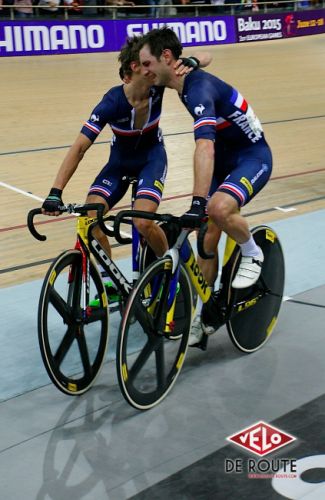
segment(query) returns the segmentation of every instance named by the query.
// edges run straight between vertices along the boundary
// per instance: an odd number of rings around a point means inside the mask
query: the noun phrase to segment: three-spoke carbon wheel
[[[101,304],[96,308],[87,307],[86,314],[82,315],[82,260],[81,253],[77,250],[68,250],[60,255],[52,264],[48,271],[44,281],[40,296],[38,314],[38,332],[39,342],[42,358],[49,377],[59,390],[70,395],[79,395],[87,391],[94,383],[105,360],[108,341],[108,311],[106,293],[104,289],[100,274],[94,264],[90,260],[90,296],[98,295]]]
[[[262,249],[264,255],[264,259],[261,276],[257,283],[251,287],[240,290],[235,290],[231,287],[231,283],[237,271],[241,256],[239,249],[235,250],[235,256],[230,276],[228,294],[228,304],[238,303],[243,302],[242,310],[231,318],[227,323],[227,328],[231,339],[235,346],[240,350],[247,353],[254,352],[263,346],[270,337],[274,329],[282,302],[285,276],[285,268],[283,252],[279,239],[274,230],[266,226],[258,226],[251,231],[256,242]],[[256,296],[261,293],[262,297],[256,300]]]
[[[178,288],[183,292],[176,295],[176,303],[171,334],[164,333],[167,311],[170,306],[170,287],[172,275],[172,266],[170,258],[166,257],[152,263],[141,276],[129,297],[120,327],[117,344],[117,354],[116,359],[119,384],[124,398],[135,408],[143,410],[151,408],[159,403],[169,392],[176,380],[181,370],[186,353],[191,324],[192,308],[192,293],[189,279],[184,268],[180,268]]]

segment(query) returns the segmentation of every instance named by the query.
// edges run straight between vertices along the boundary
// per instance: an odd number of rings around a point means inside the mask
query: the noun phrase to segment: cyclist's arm
[[[92,141],[86,136],[82,133],[80,133],[75,141],[70,148],[60,167],[54,182],[53,187],[58,189],[63,190],[69,181],[76,170],[78,166],[84,155],[89,148],[92,144]]]
[[[214,155],[215,157],[214,141],[210,139],[201,138],[196,140],[196,145],[194,155],[194,177],[193,196],[197,196],[207,198],[209,192],[213,174],[214,168]]]
[[[69,150],[60,168],[54,183],[53,187],[63,190],[66,185],[74,173],[83,157],[86,152],[99,135],[106,124],[110,122],[115,113],[118,103],[114,95],[114,89],[112,89],[106,93],[101,101],[93,110],[88,120],[83,125],[80,133],[74,143]]]
[[[198,196],[206,198],[209,192],[214,169],[216,130],[215,102],[216,96],[215,91],[207,79],[204,76],[190,85],[187,90],[187,99],[186,106],[194,119],[194,134],[196,143],[194,155],[194,177],[193,196]]]

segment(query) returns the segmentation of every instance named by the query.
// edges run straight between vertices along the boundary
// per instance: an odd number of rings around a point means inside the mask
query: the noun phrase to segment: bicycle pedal
[[[111,296],[107,297],[108,306],[110,307],[110,311],[113,304],[118,310],[120,301],[120,296],[116,295],[115,296]],[[93,300],[90,300],[89,305],[90,307],[95,309],[100,307],[100,299],[95,297]]]
[[[120,296],[118,295],[111,295],[107,296],[107,297],[109,304],[115,304],[120,302]]]

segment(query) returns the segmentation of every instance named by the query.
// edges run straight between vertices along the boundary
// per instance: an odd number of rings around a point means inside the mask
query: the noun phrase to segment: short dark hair
[[[183,48],[175,32],[171,29],[167,27],[164,27],[159,29],[154,29],[145,34],[141,39],[139,46],[140,50],[144,45],[148,45],[150,49],[152,55],[159,59],[165,49],[169,49],[172,52],[173,56],[176,60],[181,56]]]
[[[119,71],[120,79],[121,77],[122,81],[125,76],[132,76],[131,62],[136,62],[140,65],[139,54],[139,45],[140,37],[135,36],[127,40],[125,44],[121,49],[120,53],[118,57],[118,60],[121,64]]]

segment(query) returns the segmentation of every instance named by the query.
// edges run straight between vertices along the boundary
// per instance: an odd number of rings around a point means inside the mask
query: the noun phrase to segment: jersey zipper
[[[145,123],[141,129],[140,128],[140,133],[134,149],[137,149],[140,143],[143,133],[144,130],[149,122],[151,114],[152,104],[152,97],[149,97],[148,108],[148,112],[147,119]],[[134,128],[135,114],[135,110],[133,107],[132,112],[132,122],[131,120],[132,129]]]

